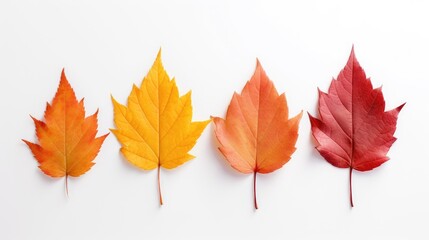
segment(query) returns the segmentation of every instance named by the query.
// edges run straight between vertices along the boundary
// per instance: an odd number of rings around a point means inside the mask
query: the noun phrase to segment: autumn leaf
[[[74,92],[67,80],[63,69],[61,74],[61,78],[59,86],[55,96],[51,104],[47,103],[44,117],[45,121],[43,122],[32,117],[36,129],[36,133],[39,143],[32,143],[26,140],[23,140],[28,146],[39,163],[39,168],[47,175],[53,177],[65,177],[65,186],[68,195],[68,176],[77,177],[85,173],[96,163],[92,162],[97,155],[103,142],[108,134],[96,138],[98,124],[97,119],[98,110],[92,115],[85,118],[84,104],[83,99],[78,102]]]
[[[129,162],[140,169],[149,170],[157,168],[158,172],[158,187],[160,204],[163,205],[160,183],[160,168],[172,169],[194,158],[193,156],[188,153],[193,147],[204,129],[210,121],[192,122],[191,92],[179,97],[178,89],[174,79],[170,79],[163,67],[161,60],[161,49],[152,67],[147,75],[142,82],[140,88],[134,85],[128,100],[128,107],[120,104],[112,96],[112,100],[114,107],[114,119],[117,129],[111,130],[115,135],[122,146],[121,152]]]
[[[295,145],[298,135],[298,128],[299,122],[302,116],[302,112],[288,120],[288,109],[285,94],[279,95],[272,82],[268,77],[258,61],[253,77],[247,83],[240,94],[234,93],[227,111],[226,119],[214,117],[215,133],[220,145],[219,150],[234,169],[242,173],[248,174],[253,173],[253,181],[254,203],[255,209],[258,209],[256,197],[256,176],[258,172],[264,174],[270,173],[280,168],[290,160],[291,156],[296,149]]]
[[[385,103],[381,88],[374,89],[369,78],[367,78],[364,71],[356,59],[353,48],[352,49],[348,62],[337,78],[337,80],[333,79],[327,94],[319,90],[319,111],[320,119],[315,118],[309,114],[311,125],[312,133],[317,142],[316,148],[319,152],[328,162],[337,167],[342,168],[349,168],[349,179],[350,201],[351,207],[353,207],[352,188],[352,169],[360,171],[369,171],[381,165],[389,159],[386,155],[391,146],[396,139],[393,135],[396,129],[397,118],[400,111],[405,103],[392,110],[385,112]]]

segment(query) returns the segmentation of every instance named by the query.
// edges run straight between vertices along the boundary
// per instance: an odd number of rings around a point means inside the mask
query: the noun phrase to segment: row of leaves
[[[303,112],[290,119],[285,94],[279,94],[258,61],[253,75],[243,88],[241,94],[234,93],[226,114],[226,118],[214,117],[208,121],[192,122],[191,92],[180,97],[174,78],[170,79],[161,62],[160,51],[153,65],[139,87],[134,85],[128,99],[127,106],[119,103],[112,97],[116,129],[110,129],[122,145],[120,150],[129,162],[140,169],[149,170],[158,169],[158,187],[160,204],[163,205],[160,183],[160,168],[172,169],[194,158],[189,152],[212,119],[220,152],[233,168],[242,173],[253,174],[254,206],[258,208],[256,196],[256,181],[257,173],[265,174],[275,171],[288,162],[296,149],[295,145],[298,137],[298,128]],[[337,78],[332,80],[327,94],[319,90],[319,119],[309,114],[312,133],[316,141],[316,148],[327,161],[336,167],[349,169],[350,203],[353,208],[352,191],[352,170],[367,171],[377,167],[388,160],[387,152],[396,139],[393,135],[396,129],[397,117],[404,104],[392,110],[385,112],[385,102],[380,88],[373,89],[372,84],[359,64],[352,49],[348,62]],[[97,112],[85,118],[83,99],[78,101],[73,90],[68,81],[63,70],[57,92],[51,104],[47,104],[43,122],[32,117],[35,125],[38,144],[23,140],[28,145],[39,164],[39,168],[47,175],[54,177],[66,177],[66,192],[68,192],[68,176],[77,177],[88,171],[94,164],[94,160],[108,134],[97,137]]]

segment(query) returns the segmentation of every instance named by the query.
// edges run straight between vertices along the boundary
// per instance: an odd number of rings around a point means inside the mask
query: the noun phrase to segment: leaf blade
[[[114,108],[114,121],[117,129],[110,129],[121,144],[121,151],[127,161],[139,168],[145,170],[152,170],[158,167],[158,176],[161,167],[168,169],[173,169],[195,157],[188,153],[195,145],[202,132],[210,121],[192,122],[192,110],[191,93],[180,96],[175,80],[170,78],[164,68],[161,59],[161,52],[160,50],[148,74],[144,77],[140,87],[134,86],[128,98],[128,107],[118,103],[112,96],[112,101]],[[158,185],[159,191],[160,204],[162,205],[161,189]],[[160,184],[159,178],[157,183]]]
[[[396,130],[397,117],[404,104],[390,111],[385,112],[385,101],[382,93],[381,88],[373,88],[372,84],[357,60],[353,47],[345,67],[341,71],[336,79],[333,79],[329,88],[328,93],[324,93],[319,90],[319,111],[320,119],[315,118],[309,114],[311,126],[312,134],[316,142],[316,148],[325,159],[334,166],[341,168],[350,168],[350,202],[353,207],[351,187],[351,178],[352,170],[365,171],[371,170],[381,165],[389,159],[386,155],[388,151],[396,139],[393,135]]]
[[[296,149],[295,146],[298,135],[298,127],[302,112],[293,118],[289,120],[286,98],[284,94],[279,95],[272,81],[268,78],[259,61],[257,61],[255,72],[251,78],[246,84],[240,94],[234,93],[226,114],[226,118],[213,117],[213,121],[215,128],[215,135],[219,143],[219,149],[226,160],[233,168],[242,173],[248,174],[253,173],[254,177],[254,201],[255,209],[257,209],[256,192],[256,173],[270,173],[280,168],[287,163]]]
[[[47,104],[43,122],[32,117],[35,127],[38,144],[23,140],[30,149],[39,164],[39,168],[47,175],[53,177],[65,177],[70,176],[77,177],[85,173],[94,165],[93,161],[97,155],[105,139],[109,133],[96,138],[97,130],[98,126],[97,121],[98,110],[92,115],[86,118],[83,101],[77,101],[74,91],[67,79],[64,70],[62,70],[59,86],[51,104]]]

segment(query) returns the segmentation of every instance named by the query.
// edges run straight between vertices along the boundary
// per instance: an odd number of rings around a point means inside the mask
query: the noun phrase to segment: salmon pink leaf
[[[242,173],[253,174],[254,208],[258,208],[256,197],[256,178],[258,172],[264,174],[270,173],[280,168],[290,160],[291,156],[296,149],[295,145],[298,135],[298,126],[303,112],[290,119],[285,94],[279,95],[273,83],[268,77],[258,61],[253,77],[247,83],[240,94],[234,93],[226,114],[226,119],[214,117],[215,133],[220,145],[219,150],[234,169]]]

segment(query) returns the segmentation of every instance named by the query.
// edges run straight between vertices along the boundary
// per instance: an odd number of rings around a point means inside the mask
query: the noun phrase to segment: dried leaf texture
[[[253,173],[254,177],[254,204],[256,209],[258,208],[256,198],[256,173],[270,173],[280,168],[290,160],[291,156],[296,149],[295,145],[298,135],[298,128],[299,122],[302,116],[302,112],[293,118],[289,119],[288,109],[285,94],[279,95],[271,80],[267,76],[258,60],[253,77],[247,83],[240,94],[234,93],[226,114],[226,119],[214,117],[215,133],[220,145],[219,150],[234,169],[242,173]]]
[[[66,191],[67,189],[67,176],[77,177],[85,173],[96,163],[92,162],[97,155],[104,141],[108,134],[96,138],[98,124],[97,119],[98,110],[92,115],[85,118],[84,104],[83,100],[77,101],[75,93],[67,80],[63,69],[61,75],[61,80],[56,94],[51,104],[47,103],[44,117],[46,121],[41,121],[32,117],[36,128],[36,133],[39,143],[32,143],[26,140],[23,140],[30,148],[34,156],[39,163],[39,168],[47,175],[54,177],[66,177]]]
[[[191,91],[180,97],[174,78],[170,79],[163,66],[161,60],[161,52],[160,50],[152,67],[147,75],[142,82],[140,88],[134,85],[128,99],[128,107],[118,103],[112,96],[112,100],[114,107],[114,121],[117,128],[111,130],[122,145],[121,151],[127,160],[135,166],[141,169],[150,170],[158,168],[158,183],[160,202],[161,206],[163,203],[161,193],[159,177],[161,167],[168,169],[172,169],[194,158],[189,152],[193,147],[210,120],[198,122],[192,122],[192,114]]]
[[[352,170],[365,171],[371,170],[381,165],[389,159],[386,155],[391,146],[396,140],[394,136],[398,115],[404,104],[392,110],[385,112],[385,103],[383,95],[380,88],[373,89],[370,79],[366,77],[365,73],[356,58],[353,49],[345,67],[338,76],[337,80],[333,79],[327,94],[319,90],[319,111],[320,119],[315,118],[309,114],[311,125],[312,133],[317,142],[316,148],[319,152],[328,162],[337,167],[350,169],[349,184],[350,182],[350,203],[353,208],[351,177],[352,179]]]

